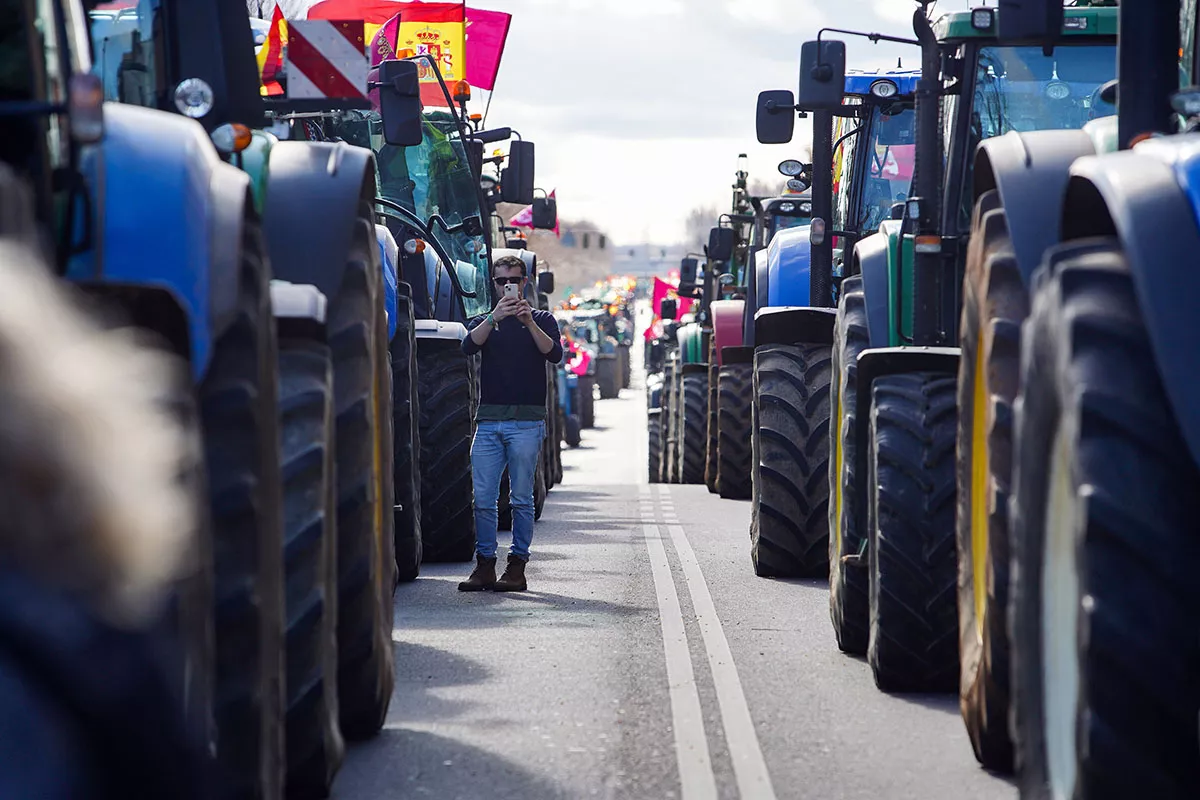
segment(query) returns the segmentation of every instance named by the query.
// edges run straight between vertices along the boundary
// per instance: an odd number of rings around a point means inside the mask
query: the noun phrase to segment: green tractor
[[[1101,88],[1115,73],[1116,9],[1080,5],[1067,10],[1062,46],[1048,56],[1039,44],[1008,33],[1002,27],[1003,10],[987,9],[950,13],[931,21],[924,1],[914,15],[915,43],[922,48],[922,74],[916,89],[916,146],[912,194],[873,235],[858,241],[847,261],[835,328],[841,330],[865,323],[867,339],[856,344],[848,335],[834,340],[835,381],[841,387],[830,431],[832,518],[840,548],[831,552],[832,611],[840,647],[851,653],[866,653],[878,686],[885,691],[951,691],[959,686],[960,634],[968,657],[978,629],[969,615],[960,625],[958,545],[956,541],[959,339],[963,278],[970,248],[980,244],[970,236],[972,155],[980,142],[1012,130],[1077,129],[1112,110],[1103,100]],[[845,46],[841,41],[807,42],[802,53],[800,106],[835,110],[842,105]],[[855,381],[845,380],[853,366]]]

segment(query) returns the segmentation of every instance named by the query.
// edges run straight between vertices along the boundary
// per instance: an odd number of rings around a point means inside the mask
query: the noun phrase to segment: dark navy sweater
[[[469,334],[485,320],[485,314],[471,319],[468,324],[468,336],[463,340],[462,350],[469,356],[481,352],[480,379],[480,403],[476,418],[481,421],[508,420],[534,420],[546,418],[546,363],[557,364],[561,362],[563,354],[558,323],[549,311],[533,310],[533,320],[555,344],[547,355],[539,351],[531,333],[520,320],[510,317],[503,320],[493,329],[482,347],[476,344]]]

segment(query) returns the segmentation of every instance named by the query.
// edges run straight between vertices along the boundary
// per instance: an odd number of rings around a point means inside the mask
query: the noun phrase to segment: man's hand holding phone
[[[517,316],[522,301],[517,298],[506,296],[500,300],[491,315],[495,321],[499,322],[504,319]]]

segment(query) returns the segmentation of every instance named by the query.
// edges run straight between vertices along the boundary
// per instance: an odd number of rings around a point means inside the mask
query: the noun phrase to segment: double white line
[[[732,655],[700,566],[675,513],[667,486],[657,487],[664,525],[654,524],[654,498],[648,485],[639,486],[639,508],[659,606],[682,800],[715,800],[718,796],[696,681],[679,599],[661,531],[665,528],[675,548],[697,620],[714,683],[717,701],[739,793],[743,800],[774,800],[775,794]]]

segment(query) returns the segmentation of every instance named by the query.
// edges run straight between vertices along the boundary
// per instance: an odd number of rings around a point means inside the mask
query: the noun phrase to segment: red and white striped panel
[[[287,56],[287,93],[290,99],[365,99],[367,95],[367,76],[369,64],[364,33],[364,22],[358,21],[296,20],[290,22]]]

